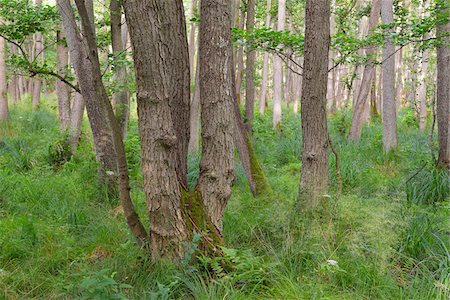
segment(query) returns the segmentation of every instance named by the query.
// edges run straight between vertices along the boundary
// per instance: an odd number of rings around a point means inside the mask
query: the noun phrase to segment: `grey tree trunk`
[[[254,116],[255,88],[254,77],[255,68],[256,51],[248,47],[247,49],[246,70],[246,98],[245,102],[246,114],[246,126],[248,132],[251,136]],[[255,0],[248,0],[247,5],[247,16],[246,29],[249,33],[253,32],[255,24]]]
[[[69,127],[69,144],[71,148],[71,153],[75,154],[77,149],[81,133],[83,117],[86,105],[83,97],[81,94],[76,92],[73,101],[72,100],[71,113]]]
[[[276,54],[274,54],[273,62],[274,72],[274,78],[273,87],[274,91],[273,108],[273,127],[277,130],[281,124],[281,120],[282,112],[281,108],[283,93],[283,62],[281,58]],[[278,14],[277,31],[283,31],[285,28],[286,1],[287,0],[278,0]]]
[[[265,52],[264,55],[262,77],[260,96],[259,103],[259,112],[262,116],[264,114],[266,106],[266,100],[268,83],[269,71],[269,57],[270,57],[268,52]],[[265,26],[266,28],[270,28],[271,24],[271,16],[270,12],[271,8],[271,0],[267,0],[266,9],[266,15]]]
[[[398,144],[397,137],[397,105],[395,99],[396,92],[395,89],[395,47],[393,44],[391,37],[387,37],[383,47],[382,58],[383,62],[382,67],[382,73],[383,83],[382,87],[383,95],[382,124],[383,122],[383,141],[384,151],[388,152],[396,148]],[[381,15],[383,25],[388,25],[393,23],[393,0],[383,0],[381,7]],[[393,29],[389,29],[385,31],[389,33],[393,32]]]
[[[424,131],[426,127],[427,113],[427,99],[426,94],[427,90],[426,83],[428,71],[429,50],[426,49],[421,52],[420,63],[419,80],[418,78],[419,84],[418,92],[419,112],[419,130]],[[424,0],[424,3],[420,5],[421,12],[420,13],[421,17],[427,17],[428,13],[426,11],[429,6],[429,2]]]
[[[302,109],[301,113],[302,125],[302,164],[300,188],[300,196],[301,206],[308,211],[316,209],[321,203],[321,200],[328,189],[328,141],[327,118],[327,89],[330,36],[330,0],[307,0],[306,5],[304,58],[303,81],[303,93],[301,101]]]
[[[373,63],[373,56],[376,55],[377,48],[373,46],[366,48],[366,55],[370,57],[368,62],[364,67],[364,69],[361,82],[353,108],[353,113],[352,122],[349,134],[349,140],[359,141],[361,134],[362,127],[364,123],[364,118],[367,107],[367,100],[371,89],[371,85],[374,77],[375,71],[375,67]],[[378,24],[381,8],[381,0],[373,0],[372,5],[371,12],[369,20],[369,27],[372,31]]]
[[[442,40],[442,44],[437,47],[437,109],[438,131],[439,152],[438,153],[438,166],[446,168],[450,168],[450,90],[450,50],[449,46],[450,40],[448,36],[450,32],[450,21],[447,20],[447,22],[437,27],[437,36],[440,36]],[[444,14],[448,14],[450,11],[448,4],[441,4],[444,6],[440,8],[440,13]]]
[[[58,101],[59,124],[61,130],[68,130],[69,128],[71,112],[70,95],[69,88],[65,82],[58,80],[56,84],[56,89]],[[57,31],[57,39],[58,43],[57,48],[57,72],[60,76],[65,77],[67,76],[69,59],[68,50],[65,44],[66,42],[64,33],[61,31]]]
[[[33,109],[37,109],[40,103],[41,97],[41,86],[42,84],[41,79],[37,78],[33,78],[32,95],[32,103]],[[34,46],[35,52],[33,58],[35,60],[42,60],[44,54],[43,51],[44,51],[43,38],[42,34],[39,32],[35,34],[34,41]],[[35,0],[35,4],[38,8],[42,6],[42,0]]]
[[[6,44],[4,39],[0,36],[0,122],[4,122],[4,121],[8,120],[9,116],[8,104],[7,85],[6,62],[5,52],[5,48]]]
[[[195,73],[195,83],[194,92],[192,95],[190,109],[190,130],[189,149],[189,153],[193,153],[198,155],[199,151],[200,123],[200,99],[199,76],[199,60],[197,60],[197,65]]]
[[[237,100],[240,105],[241,102],[241,98],[242,82],[244,74],[244,47],[240,46],[239,46],[237,50],[237,60],[236,81],[235,86],[236,90]],[[244,29],[245,21],[245,11],[241,9],[238,8],[238,12],[240,11],[239,24],[239,28]]]
[[[196,36],[196,23],[191,21],[190,27],[189,38],[189,59],[190,65],[191,79],[196,77],[195,64],[195,58],[196,46],[197,44],[195,40]],[[195,17],[195,13],[197,9],[197,0],[192,0],[191,2],[191,6],[190,17],[191,19]]]

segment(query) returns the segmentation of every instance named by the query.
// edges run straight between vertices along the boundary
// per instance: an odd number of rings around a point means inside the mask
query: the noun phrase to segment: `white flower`
[[[114,176],[114,172],[112,171],[106,171],[106,174],[110,176]]]
[[[328,265],[333,266],[337,266],[338,262],[334,260],[328,260],[326,261]]]

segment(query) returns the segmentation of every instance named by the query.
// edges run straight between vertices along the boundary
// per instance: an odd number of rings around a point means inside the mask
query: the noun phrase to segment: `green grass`
[[[281,134],[272,131],[271,116],[256,116],[254,128],[255,149],[268,176],[274,192],[255,199],[251,196],[241,165],[236,161],[236,180],[224,222],[226,271],[217,260],[203,257],[196,265],[163,261],[156,264],[151,262],[144,251],[134,245],[122,215],[116,215],[114,209],[119,205],[96,180],[96,164],[87,122],[85,122],[79,152],[67,162],[56,159],[52,148],[65,138],[58,130],[55,102],[52,96],[47,98],[39,110],[33,113],[28,100],[11,108],[11,122],[0,125],[0,299],[277,299],[448,299],[450,295],[450,227],[449,178],[447,173],[434,169],[431,162],[426,133],[420,133],[409,111],[402,112],[399,119],[400,148],[387,156],[382,152],[380,120],[364,128],[361,143],[349,143],[346,139],[351,113],[342,111],[329,121],[331,136],[340,155],[343,191],[339,200],[334,197],[336,185],[334,156],[330,155],[330,199],[332,212],[329,217],[316,219],[296,213],[295,207],[301,167],[300,158],[301,133],[300,116],[285,111]],[[140,149],[136,120],[133,116],[126,144],[132,184],[132,195],[142,218],[147,224],[140,163]],[[198,157],[189,157],[189,183],[193,184],[198,175]]]

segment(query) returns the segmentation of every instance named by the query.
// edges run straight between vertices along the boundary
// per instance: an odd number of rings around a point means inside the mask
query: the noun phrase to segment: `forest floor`
[[[28,100],[11,107],[11,123],[0,126],[0,299],[280,299],[450,299],[450,190],[448,173],[434,169],[427,134],[419,132],[413,112],[406,108],[399,115],[399,149],[386,156],[382,150],[381,122],[377,119],[364,129],[360,144],[348,142],[346,136],[351,118],[350,112],[339,113],[330,119],[330,133],[340,157],[343,191],[336,200],[335,158],[330,154],[331,191],[328,198],[330,215],[319,218],[302,216],[295,208],[301,166],[300,161],[301,130],[300,117],[286,111],[281,133],[273,132],[270,114],[255,119],[254,132],[255,147],[274,191],[255,199],[251,196],[242,169],[237,160],[236,181],[224,221],[225,247],[223,260],[228,261],[229,270],[224,270],[218,259],[200,258],[197,264],[188,264],[189,258],[176,263],[166,262],[152,263],[144,252],[134,245],[123,217],[118,211],[118,200],[109,197],[104,188],[96,183],[96,165],[86,121],[79,150],[69,161],[64,162],[64,137],[58,130],[56,104],[53,97],[47,97],[37,112],[32,111]],[[132,196],[143,220],[147,221],[140,168],[140,149],[136,120],[133,116],[126,144],[132,184]],[[189,181],[192,185],[198,175],[198,157],[190,157]]]

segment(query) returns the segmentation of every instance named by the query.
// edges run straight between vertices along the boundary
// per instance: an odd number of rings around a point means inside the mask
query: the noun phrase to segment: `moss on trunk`
[[[271,193],[272,191],[271,187],[265,174],[260,163],[252,144],[251,138],[249,134],[247,134],[247,145],[249,153],[251,173],[255,184],[256,190],[256,196],[260,195],[264,193]]]

